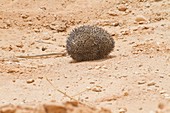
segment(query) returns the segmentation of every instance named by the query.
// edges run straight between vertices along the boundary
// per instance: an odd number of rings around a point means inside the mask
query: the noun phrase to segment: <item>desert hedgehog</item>
[[[78,61],[82,61],[95,60],[103,58],[107,56],[113,49],[115,45],[115,43],[111,35],[105,30],[96,26],[85,25],[74,29],[69,35],[69,36],[66,42],[66,46],[67,52],[74,60]]]

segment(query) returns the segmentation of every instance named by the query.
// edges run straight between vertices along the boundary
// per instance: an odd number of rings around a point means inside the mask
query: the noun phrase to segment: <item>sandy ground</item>
[[[170,107],[168,107],[170,99],[170,12],[170,0],[92,0],[18,0],[0,0],[0,106],[11,104],[16,105],[30,105],[32,106],[50,102],[54,102],[59,104],[74,99],[89,106],[99,108],[101,107],[109,109],[114,113],[170,113]],[[108,58],[94,61],[90,61],[75,63],[68,55],[64,56],[54,56],[31,58],[17,58],[17,56],[24,55],[37,55],[53,53],[62,53],[66,51],[65,45],[68,35],[72,29],[78,26],[87,24],[90,25],[96,25],[105,29],[112,35],[116,43],[114,50]],[[104,111],[102,113],[109,113]]]

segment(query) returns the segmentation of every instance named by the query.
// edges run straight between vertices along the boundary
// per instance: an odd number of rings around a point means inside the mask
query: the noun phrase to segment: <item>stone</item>
[[[135,19],[135,21],[139,23],[142,22],[146,22],[148,20],[142,15],[137,15]]]
[[[48,104],[44,104],[44,108],[46,112],[47,113],[67,113],[67,109],[65,107],[57,105],[50,103]]]
[[[127,9],[128,8],[124,5],[121,5],[116,8],[120,11],[126,11]]]
[[[27,82],[29,84],[34,82],[36,80],[32,79],[28,79]]]

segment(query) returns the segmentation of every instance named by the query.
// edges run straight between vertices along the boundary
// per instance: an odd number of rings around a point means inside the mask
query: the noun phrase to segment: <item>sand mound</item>
[[[111,113],[111,111],[101,108],[103,109],[100,109],[92,108],[85,105],[79,104],[76,102],[67,102],[62,105],[59,105],[55,103],[48,103],[35,106],[23,106],[25,105],[20,106],[12,105],[13,104],[7,105],[0,107],[0,113]]]

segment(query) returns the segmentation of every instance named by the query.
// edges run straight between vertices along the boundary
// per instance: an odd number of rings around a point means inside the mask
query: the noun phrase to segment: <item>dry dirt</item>
[[[0,113],[13,113],[22,108],[16,106],[30,106],[34,107],[51,102],[59,105],[67,101],[78,101],[82,104],[76,106],[82,110],[89,106],[100,109],[102,107],[110,110],[114,113],[170,113],[170,64],[170,0],[0,0],[0,107]],[[53,53],[62,53],[66,51],[65,45],[68,34],[72,29],[81,25],[88,25],[96,25],[105,29],[112,35],[116,43],[114,50],[110,55],[109,58],[93,61],[80,62],[76,63],[67,55],[59,56],[38,57],[28,58],[19,58],[16,56],[25,55],[39,55]],[[110,113],[106,110],[100,111],[100,113]],[[56,113],[65,113],[65,111],[56,111]],[[19,110],[17,113],[27,112]],[[61,109],[70,109],[66,106]],[[94,110],[84,112],[92,113]],[[47,109],[46,112],[50,113]]]

